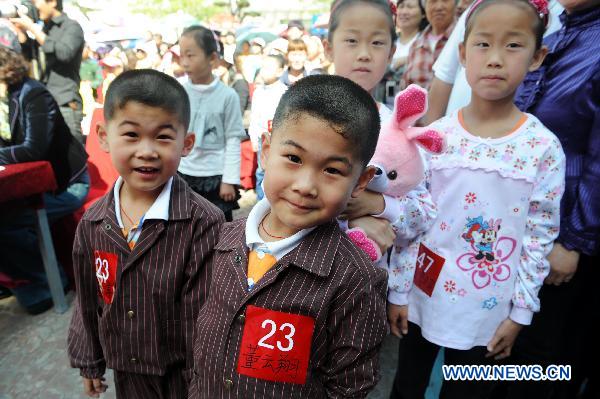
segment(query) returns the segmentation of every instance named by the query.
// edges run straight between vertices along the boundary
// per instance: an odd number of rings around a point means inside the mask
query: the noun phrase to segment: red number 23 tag
[[[315,321],[312,317],[280,312],[249,305],[246,310],[246,316],[237,369],[238,373],[247,376],[272,381],[305,384],[310,354],[311,344]]]
[[[112,303],[114,295],[116,279],[118,258],[116,254],[95,250],[94,252],[96,276],[98,281],[99,291],[99,295],[101,296],[105,303],[110,304]]]
[[[445,259],[432,251],[421,243],[419,249],[419,251],[416,263],[416,268],[414,278],[414,284],[430,297],[432,294],[438,278],[445,261]]]

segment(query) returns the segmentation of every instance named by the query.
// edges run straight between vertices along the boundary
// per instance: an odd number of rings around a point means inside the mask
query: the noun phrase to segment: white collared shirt
[[[173,177],[170,178],[164,186],[161,192],[152,205],[142,217],[127,233],[124,226],[121,216],[120,207],[120,190],[124,180],[120,175],[115,184],[113,192],[115,204],[115,213],[119,226],[126,236],[127,241],[131,249],[134,247],[142,231],[144,221],[150,219],[161,219],[167,221],[169,218],[170,194],[173,181]]]
[[[301,230],[293,235],[282,240],[271,242],[265,242],[260,236],[258,232],[259,224],[271,209],[270,204],[265,197],[253,207],[248,216],[245,229],[246,239],[246,244],[250,250],[256,250],[259,254],[262,252],[270,254],[278,260],[294,249],[302,240],[306,236],[317,226]]]

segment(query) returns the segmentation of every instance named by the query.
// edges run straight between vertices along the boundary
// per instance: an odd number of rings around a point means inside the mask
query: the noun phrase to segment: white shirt
[[[240,184],[240,169],[241,157],[240,142],[246,135],[243,125],[239,102],[239,98],[234,90],[224,84],[216,76],[209,85],[196,85],[191,83],[187,77],[179,79],[189,96],[191,109],[190,131],[196,134],[194,147],[189,155],[182,158],[178,170],[182,173],[190,176],[203,177],[222,175],[222,182],[235,185]]]
[[[253,93],[249,127],[248,131],[251,141],[257,146],[260,140],[261,136],[269,130],[269,122],[272,122],[275,112],[281,98],[287,89],[287,86],[279,80],[269,85],[261,85],[257,87]]]
[[[434,123],[435,128],[446,133],[448,141],[447,152],[441,155],[428,155],[427,174],[430,191],[439,213],[433,227],[399,253],[394,251],[390,262],[389,301],[398,305],[409,304],[409,320],[421,327],[423,337],[440,346],[463,350],[488,344],[501,322],[509,317],[519,324],[528,325],[540,306],[537,294],[549,270],[547,256],[559,231],[560,202],[564,189],[565,157],[558,139],[534,116],[527,114],[527,120],[513,133],[498,139],[486,139],[472,135],[462,127],[455,113]],[[430,253],[420,252],[420,243],[444,260],[441,266]],[[418,283],[420,276],[427,276],[432,283],[429,287]],[[436,279],[436,265],[441,268]]]
[[[398,59],[408,56],[410,48],[413,43],[416,39],[418,35],[418,33],[417,33],[406,43],[405,44],[401,42],[399,38],[397,39],[396,44],[396,49],[392,58],[391,65],[392,69]]]
[[[471,89],[467,81],[464,66],[460,64],[459,51],[459,43],[463,42],[464,38],[466,18],[470,9],[469,7],[461,16],[438,58],[432,68],[434,72],[434,76],[445,83],[453,85],[446,111],[447,116],[459,109],[464,107],[470,103],[471,95]],[[551,0],[549,9],[550,17],[549,23],[544,36],[548,36],[561,28],[559,16],[564,9],[557,0]]]
[[[270,242],[265,242],[260,236],[258,231],[260,223],[271,210],[270,204],[266,197],[261,200],[253,207],[248,216],[245,229],[246,240],[246,244],[250,250],[260,251],[272,255],[275,259],[279,260],[284,256],[295,248],[316,226],[311,228],[301,230],[293,235],[278,241]]]

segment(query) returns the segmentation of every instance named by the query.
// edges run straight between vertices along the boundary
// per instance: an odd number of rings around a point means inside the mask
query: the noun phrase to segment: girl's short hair
[[[302,40],[300,39],[297,39],[289,41],[288,45],[287,50],[288,53],[294,51],[302,51],[307,52],[307,48],[306,43]]]
[[[8,85],[14,85],[24,80],[29,75],[29,65],[22,55],[3,46],[0,46],[0,80],[4,81]]]
[[[536,40],[536,51],[542,47],[543,37],[545,31],[548,15],[541,14],[529,0],[481,0],[476,2],[468,12],[465,25],[466,25],[464,37],[464,41],[465,43],[474,25],[474,22],[480,13],[487,8],[495,4],[513,4],[526,10],[529,12],[534,20],[533,32]]]
[[[182,36],[192,37],[196,43],[199,48],[203,50],[206,55],[209,56],[213,53],[221,54],[221,46],[217,37],[215,33],[211,30],[202,26],[198,25],[193,25],[184,29]]]
[[[394,19],[396,17],[392,13],[390,3],[386,0],[334,0],[331,6],[330,13],[328,39],[331,43],[335,30],[338,28],[340,21],[342,12],[350,6],[355,4],[362,3],[372,5],[380,9],[386,16],[390,30],[391,40],[392,38],[392,44],[396,42],[397,36]]]

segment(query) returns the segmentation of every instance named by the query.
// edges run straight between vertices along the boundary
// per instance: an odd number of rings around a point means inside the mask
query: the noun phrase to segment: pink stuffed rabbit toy
[[[369,190],[379,192],[397,198],[406,194],[418,185],[424,178],[424,165],[417,145],[429,152],[436,154],[442,153],[445,148],[445,137],[442,133],[430,128],[411,127],[417,120],[424,115],[427,109],[427,91],[419,86],[412,84],[396,96],[393,114],[389,122],[383,125],[374,155],[369,165],[377,167],[377,171],[375,176],[368,185]],[[368,238],[363,230],[359,228],[354,228],[347,231],[348,236],[356,245],[362,249],[375,261],[381,258],[381,252],[378,245],[372,240]]]

